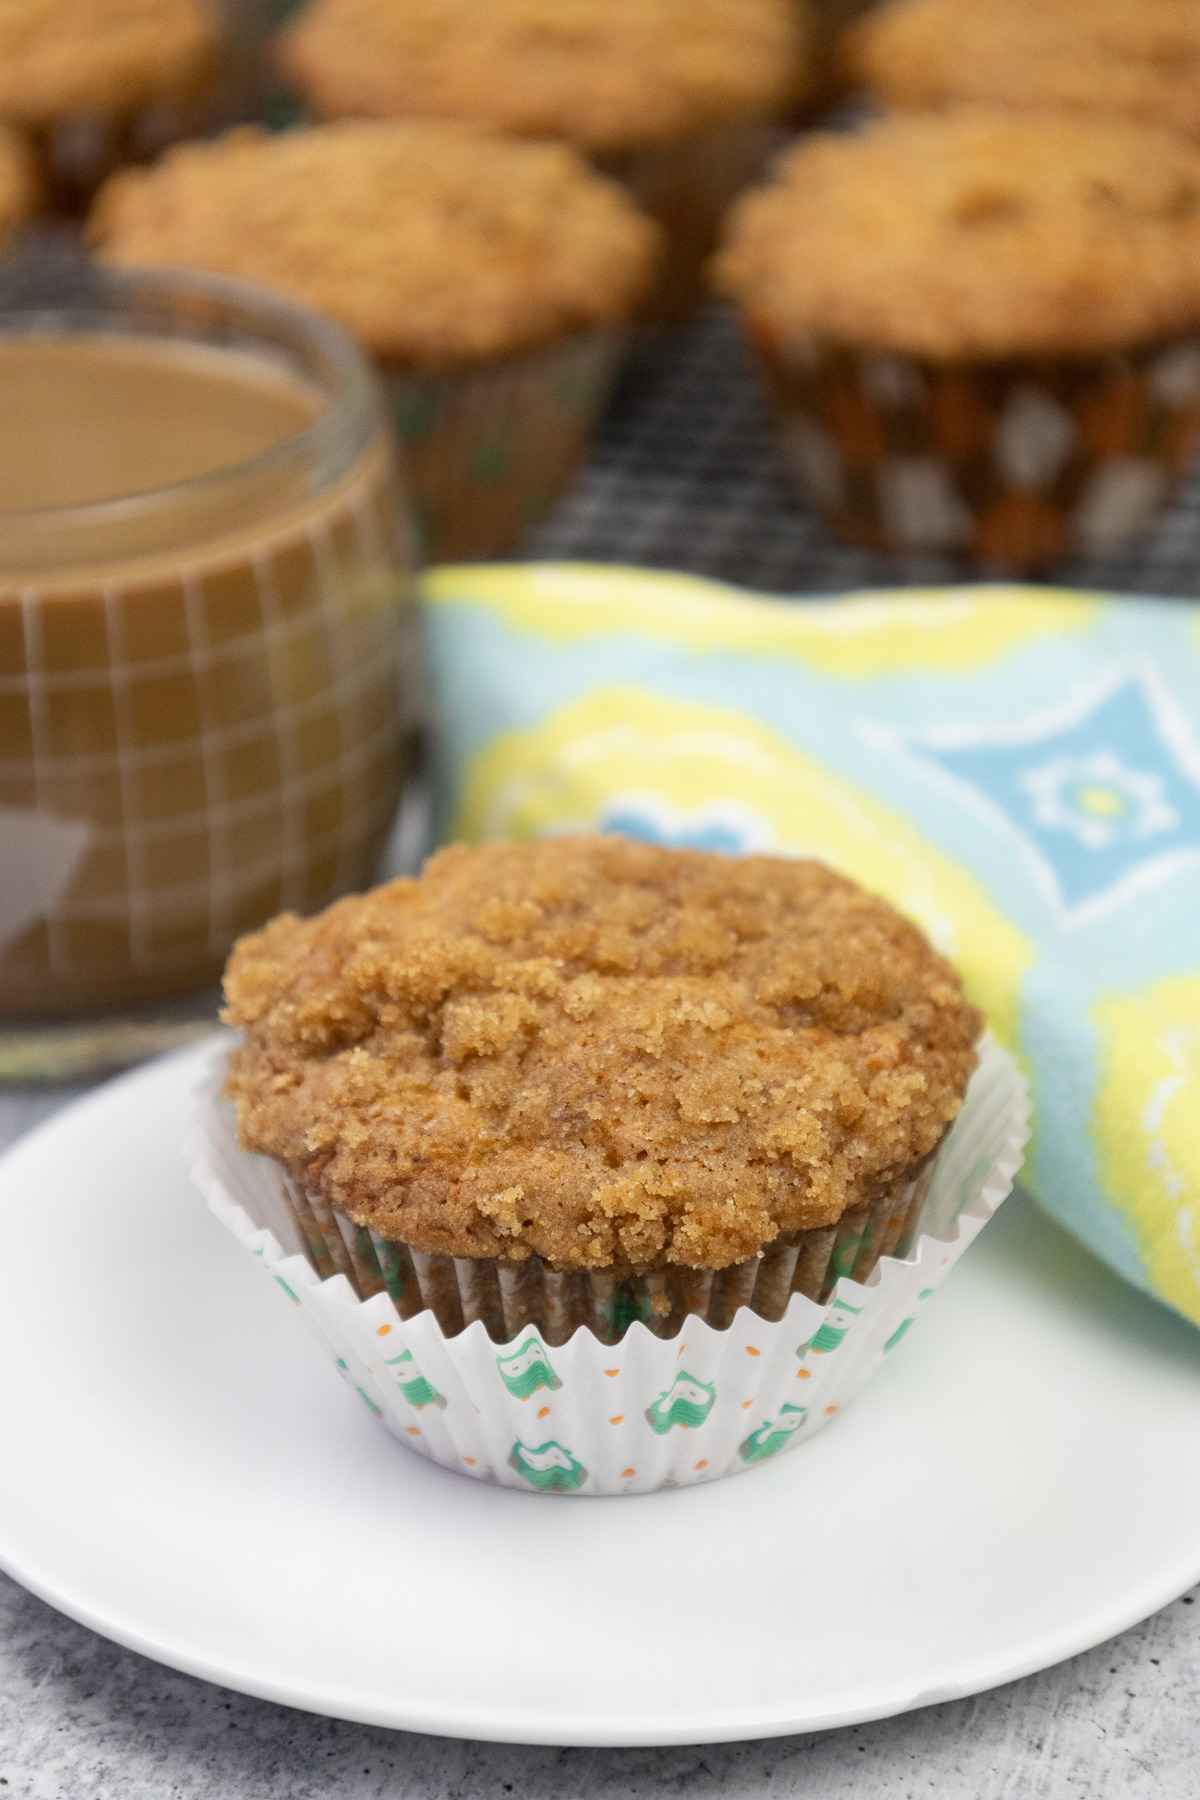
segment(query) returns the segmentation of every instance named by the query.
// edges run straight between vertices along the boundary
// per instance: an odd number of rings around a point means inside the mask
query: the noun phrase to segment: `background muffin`
[[[848,72],[890,107],[927,108],[965,101],[1019,109],[1044,109],[1122,115],[1200,136],[1200,9],[1190,0],[934,0],[895,0],[861,23],[847,38],[844,57]]]
[[[418,113],[475,120],[513,133],[567,140],[629,184],[638,199],[666,228],[669,252],[656,302],[660,311],[682,311],[697,298],[702,261],[711,248],[720,214],[757,165],[768,140],[770,122],[795,95],[807,45],[806,12],[789,0],[534,0],[404,0],[313,0],[280,41],[280,65],[317,115],[394,117]]]
[[[1187,462],[1200,422],[1200,154],[1181,137],[1121,121],[963,110],[896,117],[857,133],[814,137],[782,159],[774,182],[737,206],[715,271],[719,287],[737,302],[764,362],[781,414],[785,450],[803,486],[847,536],[885,547],[959,549],[1012,566],[1036,565],[1075,548],[1102,549],[1142,522]]]
[[[272,135],[248,128],[210,144],[180,147],[151,171],[124,173],[103,189],[89,222],[89,236],[103,258],[120,263],[192,266],[263,282],[335,316],[372,352],[390,388],[429,548],[442,557],[485,554],[504,548],[548,505],[573,468],[605,394],[620,342],[619,329],[644,291],[653,267],[657,235],[620,188],[597,176],[565,147],[523,143],[456,122],[415,120],[392,124],[348,123]]]
[[[0,117],[24,133],[41,164],[48,193],[66,205],[78,205],[117,164],[149,156],[202,123],[218,82],[222,46],[215,16],[203,0],[0,0]]]

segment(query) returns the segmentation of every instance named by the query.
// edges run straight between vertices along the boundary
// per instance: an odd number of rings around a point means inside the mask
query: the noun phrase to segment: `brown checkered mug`
[[[350,340],[319,318],[240,285],[186,276],[75,272],[67,292],[0,294],[0,740],[0,1014],[54,1015],[181,994],[215,979],[233,938],[281,909],[308,910],[369,879],[399,798],[406,686],[411,686],[411,567],[390,442],[371,378]]]

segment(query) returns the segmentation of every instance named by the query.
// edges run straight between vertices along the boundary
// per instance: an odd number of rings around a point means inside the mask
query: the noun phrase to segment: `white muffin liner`
[[[940,361],[808,337],[785,340],[750,312],[745,320],[774,402],[781,450],[796,486],[847,540],[885,551],[963,553],[981,564],[1016,570],[1036,570],[1071,554],[1109,555],[1149,524],[1191,465],[1200,429],[1200,334],[1190,333],[1105,354]]]
[[[191,1148],[192,1173],[212,1209],[290,1303],[299,1307],[357,1398],[407,1446],[458,1474],[532,1492],[620,1495],[695,1484],[742,1471],[806,1441],[849,1403],[902,1340],[955,1263],[1010,1192],[1029,1133],[1029,1093],[1011,1057],[986,1036],[962,1110],[931,1164],[919,1234],[905,1257],[882,1256],[865,1284],[842,1276],[824,1306],[794,1293],[781,1318],[770,1323],[743,1305],[723,1330],[692,1314],[671,1337],[659,1337],[635,1320],[616,1344],[604,1343],[583,1325],[563,1344],[551,1347],[534,1324],[498,1345],[479,1319],[448,1337],[430,1309],[404,1319],[386,1290],[361,1301],[343,1272],[323,1278],[307,1257],[278,1165],[238,1149],[231,1107],[219,1097],[224,1058],[199,1095]]]

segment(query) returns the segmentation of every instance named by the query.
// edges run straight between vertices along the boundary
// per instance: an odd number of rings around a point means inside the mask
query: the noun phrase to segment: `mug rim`
[[[124,519],[168,510],[184,500],[218,495],[258,477],[312,469],[315,489],[325,488],[348,468],[381,426],[382,412],[375,382],[364,355],[348,332],[334,321],[252,283],[188,269],[116,269],[74,264],[49,274],[24,296],[9,297],[0,284],[0,345],[27,336],[69,338],[106,330],[105,320],[122,322],[108,327],[117,341],[143,339],[164,344],[176,342],[221,354],[297,353],[311,365],[298,374],[326,400],[315,420],[251,455],[180,479],[90,501],[17,508],[0,506],[0,529],[38,529],[117,525]],[[205,338],[203,331],[223,324],[229,335]],[[163,328],[170,319],[177,323],[174,331]]]

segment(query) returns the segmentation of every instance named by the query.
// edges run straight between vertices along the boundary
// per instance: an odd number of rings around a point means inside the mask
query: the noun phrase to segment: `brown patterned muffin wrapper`
[[[664,245],[659,277],[642,310],[647,322],[676,323],[689,316],[705,297],[704,267],[718,240],[721,221],[736,195],[757,176],[772,146],[775,128],[772,121],[755,118],[713,128],[664,145],[596,157],[597,168],[626,186],[637,203],[663,229]]]
[[[1200,335],[1103,356],[946,363],[805,341],[784,345],[752,322],[748,331],[764,366],[778,417],[783,455],[799,488],[844,538],[883,551],[953,553],[1013,571],[1035,569],[1075,553],[1105,554],[1148,524],[1184,471],[1200,436]]]
[[[537,1255],[518,1263],[427,1254],[358,1226],[280,1171],[280,1195],[320,1277],[344,1274],[360,1301],[387,1291],[403,1320],[430,1310],[447,1338],[480,1320],[493,1341],[504,1344],[530,1325],[553,1347],[564,1343],[583,1325],[604,1344],[617,1344],[636,1319],[660,1339],[676,1337],[688,1317],[700,1317],[715,1329],[726,1329],[742,1305],[771,1323],[782,1318],[794,1293],[824,1304],[841,1276],[865,1282],[881,1256],[902,1253],[918,1231],[933,1159],[928,1157],[916,1174],[873,1203],[846,1214],[837,1225],[787,1235],[755,1257],[716,1272],[681,1268],[620,1277],[601,1272],[552,1270]]]
[[[511,549],[523,532],[545,514],[571,479],[586,451],[590,433],[606,401],[625,338],[616,328],[575,335],[527,353],[459,371],[419,373],[379,364],[404,456],[405,474],[430,562],[487,558]]]

